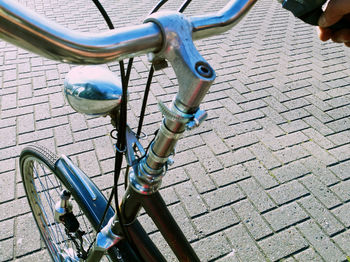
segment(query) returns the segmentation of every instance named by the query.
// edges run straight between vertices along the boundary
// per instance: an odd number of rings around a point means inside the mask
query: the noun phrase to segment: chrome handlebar
[[[96,64],[109,62],[152,52],[156,52],[162,48],[163,38],[160,28],[154,23],[147,23],[135,26],[131,26],[100,33],[84,33],[70,30],[55,23],[11,0],[0,0],[0,38],[15,45],[46,57],[53,60],[57,60],[68,63],[87,64]],[[231,0],[222,10],[216,13],[202,16],[196,16],[188,18],[192,26],[192,36],[194,40],[200,39],[221,33],[228,30],[236,24],[247,12],[257,0]]]

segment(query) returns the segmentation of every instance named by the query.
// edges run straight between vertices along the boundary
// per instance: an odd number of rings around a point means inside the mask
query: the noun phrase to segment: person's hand
[[[320,40],[324,41],[331,40],[337,43],[343,43],[350,48],[350,0],[330,0],[324,12],[321,16],[318,23],[319,25],[319,36]],[[343,29],[337,30],[332,30],[327,28],[343,18],[348,22],[348,27]]]

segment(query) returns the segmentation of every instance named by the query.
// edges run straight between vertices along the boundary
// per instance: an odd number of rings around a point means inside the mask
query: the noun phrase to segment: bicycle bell
[[[106,68],[101,66],[78,66],[70,70],[65,79],[64,86],[64,94],[68,102],[73,109],[78,112],[90,115],[105,115],[120,105],[122,96],[122,86],[117,75]]]

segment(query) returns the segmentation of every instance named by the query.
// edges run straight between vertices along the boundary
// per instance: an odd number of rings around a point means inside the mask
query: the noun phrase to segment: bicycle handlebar
[[[21,5],[10,0],[0,0],[0,37],[5,40],[30,51],[44,56],[50,59],[79,64],[94,64],[103,63],[157,51],[161,49],[163,42],[163,37],[160,29],[155,23],[147,23],[135,26],[131,26],[100,33],[84,33],[71,30],[51,21]],[[236,24],[247,12],[257,0],[231,0],[222,10],[217,13],[201,16],[196,16],[188,18],[193,28],[193,38],[194,40],[218,34],[228,30]]]

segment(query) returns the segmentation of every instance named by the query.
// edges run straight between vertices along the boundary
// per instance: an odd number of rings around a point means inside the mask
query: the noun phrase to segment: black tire
[[[78,220],[80,225],[80,230],[85,231],[84,240],[84,250],[94,241],[96,229],[103,212],[101,212],[107,204],[107,201],[99,190],[86,175],[82,178],[89,183],[89,186],[97,196],[97,202],[84,197],[84,192],[86,192],[86,187],[80,178],[78,178],[70,173],[64,172],[55,164],[60,158],[43,147],[35,145],[26,147],[21,153],[20,160],[20,170],[27,198],[40,233],[53,260],[54,261],[64,261],[64,256],[68,257],[77,258],[78,250],[73,242],[65,232],[65,227],[60,223],[55,222],[54,217],[55,209],[55,205],[60,199],[60,194],[63,189],[68,190],[72,195],[71,200],[73,203],[73,213]],[[117,248],[113,247],[109,251],[113,261],[124,261],[119,259]],[[111,218],[111,211],[107,217]]]

